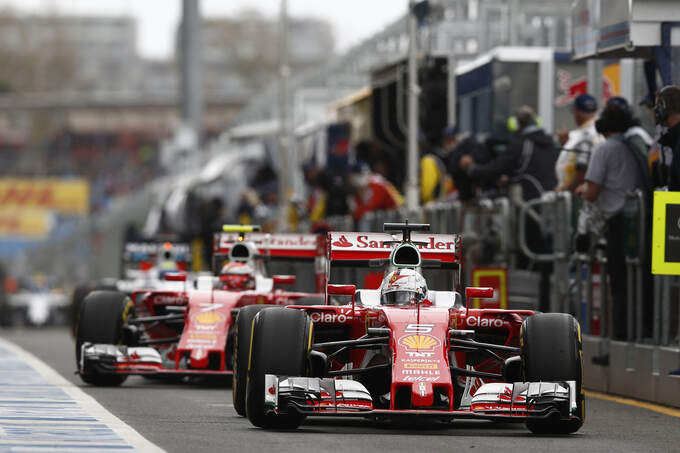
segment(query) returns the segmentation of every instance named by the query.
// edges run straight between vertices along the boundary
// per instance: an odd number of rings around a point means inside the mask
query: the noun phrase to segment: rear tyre
[[[524,321],[521,331],[522,346],[521,351],[523,379],[528,382],[545,381],[576,381],[577,418],[569,420],[549,419],[528,421],[527,426],[530,431],[536,434],[570,434],[579,430],[585,419],[585,397],[583,387],[583,367],[581,333],[579,324],[573,316],[561,313],[541,313],[528,318]]]
[[[240,308],[237,314],[235,322],[233,358],[233,381],[232,385],[233,403],[235,409],[238,415],[246,417],[246,390],[251,333],[253,321],[257,313],[266,308],[273,307],[270,305],[251,305]]]
[[[111,291],[93,291],[85,297],[82,303],[76,328],[76,365],[80,369],[81,348],[84,342],[107,344],[123,344],[123,326],[134,309],[133,303],[127,295],[119,292]],[[126,380],[127,376],[111,374],[102,374],[92,370],[82,370],[85,372],[79,375],[85,383],[98,386],[117,386]]]
[[[287,414],[277,414],[265,413],[264,398],[265,374],[274,374],[280,376],[306,376],[311,337],[312,323],[308,315],[302,311],[280,307],[262,310],[254,319],[251,343],[246,400],[247,416],[253,425],[267,429],[293,429],[298,427],[306,417],[291,409]]]

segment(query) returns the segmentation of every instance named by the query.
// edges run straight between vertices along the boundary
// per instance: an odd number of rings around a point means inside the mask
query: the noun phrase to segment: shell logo
[[[197,323],[202,324],[214,325],[221,321],[223,317],[220,313],[212,312],[203,312],[205,313],[200,313],[193,318]]]
[[[433,350],[437,346],[441,344],[437,338],[430,335],[410,335],[403,337],[399,340],[399,344],[410,350]]]

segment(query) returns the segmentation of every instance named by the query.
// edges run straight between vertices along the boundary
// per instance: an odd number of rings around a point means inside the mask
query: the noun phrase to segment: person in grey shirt
[[[626,194],[640,186],[637,166],[630,153],[625,147],[629,146],[624,142],[624,135],[620,132],[613,132],[608,135],[606,141],[596,148],[593,154],[585,176],[586,183],[584,189],[588,187],[594,196],[590,199],[607,220],[615,216],[624,208],[626,200]],[[583,196],[588,192],[582,191]],[[585,195],[581,198],[588,199]]]
[[[585,177],[585,182],[575,191],[579,196],[592,204],[605,223],[605,237],[607,241],[607,270],[609,275],[612,298],[612,328],[611,337],[620,340],[626,340],[626,311],[627,295],[625,251],[623,246],[625,238],[623,215],[628,193],[637,189],[646,187],[648,175],[645,150],[640,149],[632,142],[625,139],[623,134],[632,126],[633,118],[630,112],[616,103],[607,103],[596,123],[596,130],[606,138],[605,142],[597,146],[592,155]]]

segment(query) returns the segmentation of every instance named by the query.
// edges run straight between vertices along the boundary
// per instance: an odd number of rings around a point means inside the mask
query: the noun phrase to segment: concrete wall
[[[680,348],[674,347],[667,347],[605,340],[599,337],[583,335],[584,384],[587,389],[624,396],[665,405],[680,407],[680,376],[669,376],[669,372],[680,368]],[[608,366],[600,366],[592,363],[592,358],[608,351],[610,355],[610,362]]]

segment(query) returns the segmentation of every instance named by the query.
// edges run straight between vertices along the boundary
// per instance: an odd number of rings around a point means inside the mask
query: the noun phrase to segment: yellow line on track
[[[672,408],[652,403],[616,396],[586,390],[586,396],[598,399],[641,408],[674,417],[680,418],[680,409]]]

